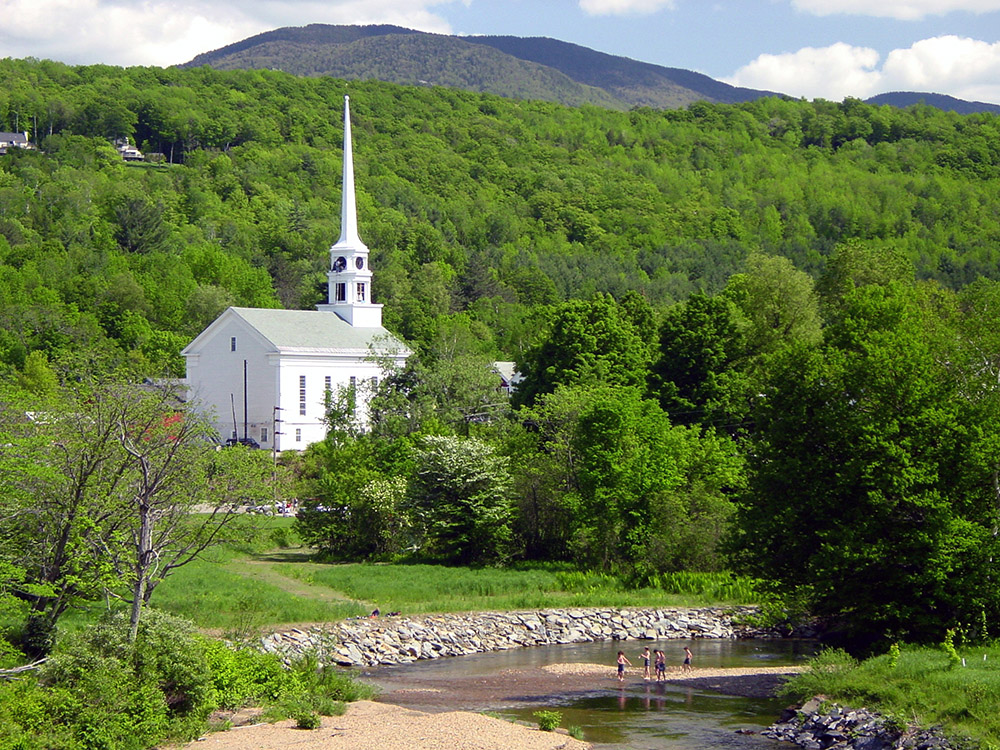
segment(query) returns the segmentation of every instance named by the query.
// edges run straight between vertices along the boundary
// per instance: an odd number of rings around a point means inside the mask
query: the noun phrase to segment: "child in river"
[[[625,665],[632,666],[630,661],[628,660],[623,651],[619,651],[617,658],[617,673],[619,682],[624,682],[625,669]]]
[[[692,653],[688,646],[684,647],[685,656],[684,661],[682,667],[682,671],[688,671],[692,670]]]
[[[665,679],[665,653],[661,650],[655,650],[655,661],[656,681],[659,682]]]
[[[644,672],[643,676],[645,680],[649,680],[651,677],[650,671],[651,655],[649,647],[645,647],[641,655],[642,660],[643,658]]]

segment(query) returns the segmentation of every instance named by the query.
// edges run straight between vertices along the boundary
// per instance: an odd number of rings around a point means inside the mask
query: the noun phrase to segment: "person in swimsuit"
[[[632,666],[630,661],[628,660],[623,651],[619,651],[617,658],[617,673],[619,682],[624,682],[625,669],[625,665]]]
[[[685,657],[682,668],[683,671],[688,671],[692,670],[692,653],[688,646],[684,646]]]
[[[649,680],[651,677],[650,671],[651,657],[650,649],[647,647],[645,647],[641,655],[642,660],[643,658],[644,670],[644,679]]]
[[[665,679],[665,653],[661,650],[655,650],[655,660],[656,680],[659,682]]]

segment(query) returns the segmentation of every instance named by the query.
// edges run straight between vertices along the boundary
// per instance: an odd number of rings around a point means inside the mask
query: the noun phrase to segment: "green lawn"
[[[379,564],[323,564],[310,561],[310,550],[298,546],[289,517],[261,518],[262,528],[255,539],[238,548],[219,548],[175,572],[155,590],[151,605],[193,620],[199,627],[236,636],[285,625],[330,621],[368,613],[377,606],[383,612],[417,613],[611,606],[698,606],[750,603],[753,593],[748,583],[723,574],[680,574],[662,577],[660,587],[627,590],[616,577],[570,570],[557,565],[474,569],[431,565]]]

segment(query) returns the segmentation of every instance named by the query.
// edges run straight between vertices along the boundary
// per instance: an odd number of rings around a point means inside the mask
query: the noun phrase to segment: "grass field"
[[[824,652],[814,663],[811,670],[792,679],[786,687],[787,694],[801,701],[819,693],[844,705],[866,707],[896,718],[903,724],[913,723],[923,726],[941,725],[948,734],[957,738],[971,738],[985,750],[997,750],[1000,746],[1000,647],[958,649],[958,660],[950,658],[944,649],[903,646],[894,665],[890,655],[877,656],[859,663],[841,651]]]
[[[309,550],[298,545],[291,528],[293,518],[266,518],[263,538],[240,549],[220,548],[175,572],[153,592],[152,606],[186,617],[204,629],[236,636],[287,625],[330,621],[368,613],[377,606],[383,612],[417,613],[608,606],[698,606],[752,603],[752,586],[726,574],[684,574],[662,577],[657,588],[627,590],[617,577],[571,570],[561,566],[542,566],[473,569],[431,565],[325,564],[311,562]],[[274,549],[274,542],[280,541],[286,546]]]

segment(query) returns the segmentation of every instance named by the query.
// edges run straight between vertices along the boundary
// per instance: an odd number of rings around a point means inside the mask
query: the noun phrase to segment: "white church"
[[[358,235],[349,103],[345,96],[341,236],[330,249],[328,303],[318,305],[316,311],[240,308],[229,307],[181,352],[185,359],[188,398],[210,414],[222,440],[240,440],[270,450],[300,450],[326,437],[324,418],[327,394],[336,394],[343,388],[352,389],[357,398],[355,418],[362,424],[367,420],[367,398],[386,365],[401,369],[411,351],[382,326],[382,305],[372,303],[372,272],[369,262],[369,250]]]

